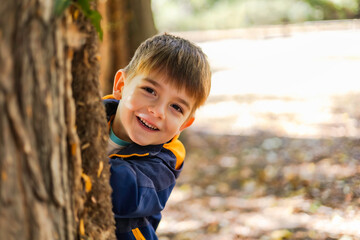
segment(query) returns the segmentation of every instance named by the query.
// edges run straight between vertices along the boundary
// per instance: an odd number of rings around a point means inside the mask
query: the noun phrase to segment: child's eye
[[[177,111],[181,113],[183,113],[183,110],[182,109],[179,105],[175,104],[170,105]]]
[[[147,87],[143,87],[144,90],[149,93],[153,95],[155,95],[156,94],[155,90],[151,89],[153,88]]]

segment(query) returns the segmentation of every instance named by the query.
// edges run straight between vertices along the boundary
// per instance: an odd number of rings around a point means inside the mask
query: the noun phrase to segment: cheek
[[[185,120],[184,120],[181,118],[175,117],[171,117],[173,118],[169,119],[169,123],[171,127],[169,127],[173,130],[172,131],[176,132],[174,131],[179,131],[181,127]]]
[[[123,105],[127,110],[134,111],[136,109],[137,105],[135,100],[135,96],[131,95],[127,95],[129,96],[125,96],[125,98],[123,100]]]

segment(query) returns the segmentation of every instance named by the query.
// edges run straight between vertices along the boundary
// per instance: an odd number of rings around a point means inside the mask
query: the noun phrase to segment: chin
[[[139,142],[134,142],[138,145],[143,146],[151,145],[151,144]]]
[[[152,145],[152,143],[149,143],[149,142],[145,140],[146,141],[140,140],[142,139],[130,138],[132,139],[130,140],[138,145],[143,146]]]
[[[162,144],[167,142],[168,141],[161,142],[160,143],[159,138],[158,136],[155,140],[153,135],[152,139],[148,139],[150,138],[145,136],[147,135],[142,135],[138,136],[134,134],[134,136],[129,136],[132,142],[137,144],[138,145],[142,146],[153,145],[157,145]]]
[[[160,143],[153,142],[143,141],[132,141],[138,145],[142,146],[155,145],[162,144]]]

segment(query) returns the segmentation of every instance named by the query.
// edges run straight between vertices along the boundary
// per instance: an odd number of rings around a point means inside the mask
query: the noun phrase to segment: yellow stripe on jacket
[[[144,237],[139,229],[140,228],[134,228],[136,229],[132,229],[132,232],[136,240],[146,240],[145,237]]]
[[[107,95],[101,98],[104,100],[111,99],[115,99],[113,95],[112,94],[108,94],[110,95]]]

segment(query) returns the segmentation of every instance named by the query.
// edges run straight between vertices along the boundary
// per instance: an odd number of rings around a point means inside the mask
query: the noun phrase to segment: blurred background
[[[249,27],[259,25],[298,23],[309,21],[316,21],[340,19],[351,19],[359,17],[359,6],[360,2],[357,0],[173,0],[169,1],[163,0],[152,0],[152,7],[156,24],[159,30],[174,31],[204,30],[215,29],[225,29]]]
[[[334,239],[351,240],[360,239],[360,175],[360,83],[359,79],[360,55],[360,0],[146,0],[100,0],[98,6],[103,18],[104,39],[101,43],[101,86],[104,95],[110,93],[114,74],[120,68],[126,66],[137,46],[148,37],[161,32],[168,32],[190,39],[200,46],[209,58],[213,74],[211,94],[206,104],[197,112],[195,124],[180,136],[188,151],[185,166],[166,208],[158,232],[161,240],[214,239],[218,240],[245,239]]]

